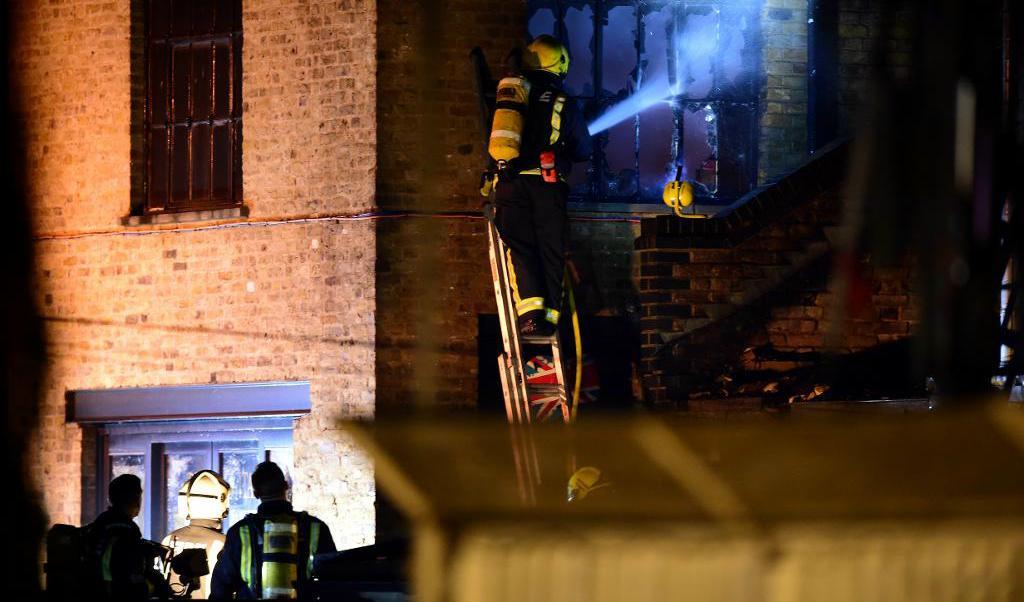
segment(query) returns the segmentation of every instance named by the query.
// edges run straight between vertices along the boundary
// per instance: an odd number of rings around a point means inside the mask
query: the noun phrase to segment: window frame
[[[112,455],[142,455],[145,474],[143,507],[140,515],[144,537],[159,541],[170,531],[163,510],[167,502],[167,488],[163,456],[168,447],[194,446],[200,453],[208,453],[210,468],[219,469],[219,453],[226,451],[256,451],[261,461],[269,459],[272,449],[294,448],[294,423],[297,417],[259,417],[231,419],[152,421],[101,424],[97,430],[96,482],[98,487],[95,510],[97,515],[108,507],[106,492],[109,485]]]
[[[635,89],[638,78],[644,79],[645,58],[643,43],[646,31],[643,27],[647,16],[668,6],[673,6],[672,31],[686,23],[680,15],[694,8],[708,7],[719,11],[731,5],[725,0],[702,0],[693,2],[620,0],[530,0],[527,7],[526,26],[531,36],[544,31],[529,31],[530,23],[537,10],[550,9],[554,14],[553,34],[573,45],[565,21],[568,9],[590,7],[593,26],[590,37],[591,67],[589,81],[593,91],[591,96],[575,95],[585,107],[583,112],[593,118],[615,104],[622,92],[603,90],[603,37],[610,10],[621,6],[632,7],[637,23],[635,36],[636,62],[628,78],[630,89]],[[695,200],[699,205],[711,208],[728,205],[756,188],[761,98],[764,78],[760,44],[755,48],[742,50],[748,75],[743,81],[744,94],[739,101],[738,96],[714,92],[702,98],[688,98],[681,94],[672,99],[674,118],[672,156],[677,156],[679,140],[684,136],[679,118],[684,106],[700,103],[747,105],[749,113],[745,123],[736,123],[749,131],[742,152],[746,157],[736,172],[745,181],[740,188],[710,195],[698,194]],[[586,183],[581,188],[574,186],[569,206],[578,213],[590,211],[658,214],[672,212],[660,202],[660,196],[645,196],[639,166],[639,155],[642,139],[639,114],[632,121],[637,133],[634,137],[635,192],[630,196],[609,196],[606,183],[614,173],[605,164],[605,147],[609,133],[605,131],[595,136],[594,151],[590,162],[577,164],[574,168],[586,170]],[[760,10],[748,9],[757,19],[747,27],[752,28],[751,35],[761,38]],[[722,142],[719,136],[716,152],[720,192],[722,167]],[[688,179],[694,180],[697,174],[689,174]],[[720,63],[722,57],[720,52],[717,56]]]
[[[245,213],[242,185],[243,81],[242,75],[243,51],[241,0],[222,0],[213,9],[230,6],[230,31],[216,31],[216,25],[211,25],[211,31],[180,34],[174,31],[173,4],[168,0],[134,0],[132,9],[139,11],[138,19],[141,32],[141,61],[142,91],[139,136],[141,178],[139,182],[139,194],[133,199],[130,215],[137,218],[173,214],[208,214],[212,218],[229,217],[228,212]],[[195,119],[192,114],[196,80],[194,73],[195,58],[191,47],[196,44],[209,44],[212,64],[210,71],[210,107],[207,119]],[[210,190],[207,198],[198,200],[192,196],[196,180],[193,173],[194,164],[192,139],[196,126],[207,125],[209,142],[207,186]],[[175,115],[175,97],[174,49],[189,46],[188,114],[182,123]],[[185,128],[187,143],[187,201],[175,200],[174,145],[176,128]],[[229,166],[227,179],[230,192],[226,197],[217,197],[215,143],[215,126],[228,128]],[[217,40],[230,39],[227,45],[229,64],[226,72],[230,81],[226,89],[228,117],[216,117],[218,95],[216,85]],[[152,188],[154,169],[154,148],[150,138],[154,130],[163,130],[165,138],[165,160],[167,172],[164,195],[159,199],[154,198]],[[162,99],[165,114],[162,125],[157,124],[154,109],[157,98],[151,71],[151,54],[156,45],[166,46]],[[168,22],[164,35],[153,36],[154,3],[164,3]],[[190,17],[190,31],[196,27],[194,17]],[[126,223],[136,224],[137,220],[128,219]],[[217,14],[212,23],[221,18]]]
[[[183,441],[212,441],[214,437],[234,432],[233,440],[238,441],[243,433],[249,433],[247,441],[266,434],[268,442],[283,435],[264,432],[285,429],[293,442],[294,421],[311,412],[310,381],[263,381],[219,384],[154,386],[133,388],[69,390],[65,393],[67,422],[88,427],[93,448],[85,454],[93,462],[83,462],[82,475],[84,487],[81,509],[84,515],[101,512],[106,508],[110,469],[110,434],[136,437],[136,448],[130,455],[142,455],[147,488],[152,484],[154,465],[153,444]],[[142,524],[147,538],[153,533],[153,519],[148,513],[161,498],[150,491],[144,503]],[[115,441],[114,453],[129,450]]]

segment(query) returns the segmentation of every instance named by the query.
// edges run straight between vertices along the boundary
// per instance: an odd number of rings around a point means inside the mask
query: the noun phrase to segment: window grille
[[[145,53],[144,169],[144,213],[158,213],[227,208],[241,205],[242,65],[241,0],[194,1],[146,0],[144,9]]]
[[[580,99],[591,121],[627,99],[654,98],[651,106],[599,133],[590,164],[577,166],[570,178],[574,199],[623,203],[659,202],[665,182],[673,178],[680,164],[687,179],[695,182],[696,195],[704,202],[728,202],[748,191],[756,182],[758,111],[761,79],[760,32],[760,0],[652,1],[613,1],[529,0],[528,29],[531,37],[547,32],[567,42],[572,60],[565,84],[568,92]]]

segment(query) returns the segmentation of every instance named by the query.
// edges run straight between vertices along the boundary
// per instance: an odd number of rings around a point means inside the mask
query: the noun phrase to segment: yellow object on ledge
[[[676,216],[681,218],[698,219],[704,219],[708,217],[707,215],[694,212],[690,213],[684,213],[683,208],[693,206],[693,188],[691,183],[683,179],[683,167],[678,165],[675,179],[667,183],[663,191],[663,202],[668,206],[672,208]]]

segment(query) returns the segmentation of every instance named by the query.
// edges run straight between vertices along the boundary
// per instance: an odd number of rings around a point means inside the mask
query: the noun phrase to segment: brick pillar
[[[773,179],[802,163],[807,155],[807,0],[765,0],[762,12],[763,54],[765,74],[759,144],[760,160],[758,179],[760,183]]]

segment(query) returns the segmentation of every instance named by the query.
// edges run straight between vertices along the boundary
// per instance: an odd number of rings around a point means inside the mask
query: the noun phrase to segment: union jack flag
[[[557,376],[551,355],[536,355],[525,364],[525,371],[528,385],[557,385]],[[580,396],[580,404],[598,400],[600,385],[595,362],[584,354]],[[530,394],[529,400],[538,420],[544,420],[553,415],[559,401],[558,396],[544,393]],[[566,386],[568,397],[572,395],[573,383],[571,379]]]

